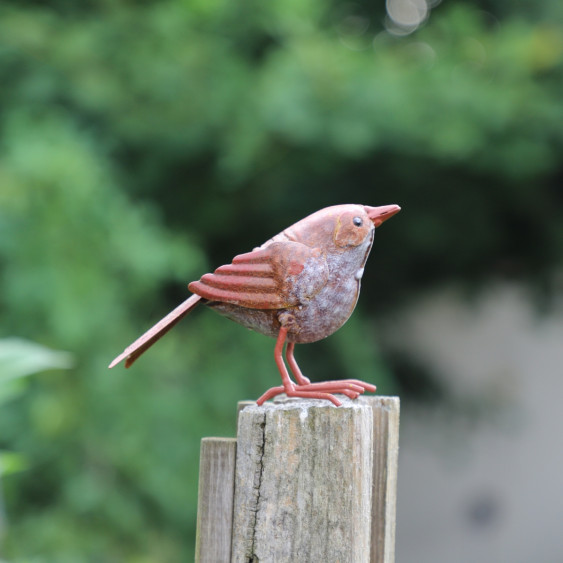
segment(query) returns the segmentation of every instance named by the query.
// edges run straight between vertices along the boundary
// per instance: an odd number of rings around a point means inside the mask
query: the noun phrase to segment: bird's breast
[[[339,254],[327,255],[327,263],[330,274],[327,283],[323,288],[307,306],[295,307],[291,311],[299,328],[299,332],[291,332],[287,335],[289,340],[298,343],[313,342],[328,337],[340,328],[348,319],[354,310],[359,296],[361,278],[363,274],[363,268],[370,247],[363,249],[359,248]]]
[[[295,324],[299,327],[298,331],[288,333],[288,340],[298,343],[305,343],[317,341],[326,338],[335,332],[348,320],[356,305],[359,294],[359,282],[353,275],[345,279],[334,280],[334,283],[329,282],[322,291],[317,294],[314,299],[305,306],[297,306],[290,311],[295,319]]]

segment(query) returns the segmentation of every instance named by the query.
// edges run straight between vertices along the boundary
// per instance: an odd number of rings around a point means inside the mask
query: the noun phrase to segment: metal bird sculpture
[[[356,306],[365,264],[372,246],[375,228],[401,210],[398,205],[374,207],[350,204],[324,208],[296,223],[251,252],[236,256],[230,264],[222,266],[188,285],[192,295],[133,343],[111,362],[110,369],[124,359],[126,368],[194,308],[202,303],[246,327],[276,339],[274,358],[282,378],[282,385],[269,389],[257,401],[258,405],[282,393],[292,397],[327,399],[339,407],[341,403],[333,394],[342,394],[354,399],[365,391],[375,391],[375,386],[355,379],[311,383],[301,372],[294,357],[294,344],[314,342],[331,335],[347,321]],[[281,353],[287,341],[285,357],[296,382],[291,379]]]

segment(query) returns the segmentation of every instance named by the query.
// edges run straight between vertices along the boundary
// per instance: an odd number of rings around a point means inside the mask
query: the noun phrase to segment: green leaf
[[[28,467],[28,463],[24,456],[17,453],[5,451],[0,451],[0,475],[4,476],[20,472],[26,470]]]
[[[48,348],[22,339],[12,338],[0,340],[0,382],[4,382],[11,379],[28,376],[45,370],[54,369],[67,369],[72,367],[72,358],[70,354],[65,352],[55,351]]]

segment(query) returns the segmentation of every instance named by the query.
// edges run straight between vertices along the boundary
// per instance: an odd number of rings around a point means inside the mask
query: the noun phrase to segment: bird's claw
[[[342,394],[352,399],[354,399],[366,391],[374,392],[376,388],[374,385],[357,380],[341,380],[316,383],[310,383],[301,385],[281,386],[274,387],[265,392],[257,401],[257,405],[261,405],[266,401],[280,394],[284,393],[289,397],[330,400],[336,407],[342,404],[333,394]]]
[[[267,391],[257,400],[257,404],[260,406],[266,401],[276,396],[284,393],[289,397],[293,397],[313,399],[323,399],[331,401],[336,407],[341,406],[341,402],[330,393],[315,391],[300,391],[301,386],[286,389],[284,386],[278,386],[272,388]]]

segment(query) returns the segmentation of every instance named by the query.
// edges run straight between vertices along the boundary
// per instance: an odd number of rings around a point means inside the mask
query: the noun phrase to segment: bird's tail
[[[125,365],[126,368],[130,367],[134,361],[166,333],[194,308],[198,305],[202,298],[198,295],[194,294],[167,315],[129,346],[118,356],[110,363],[109,368],[112,368],[126,358]]]

